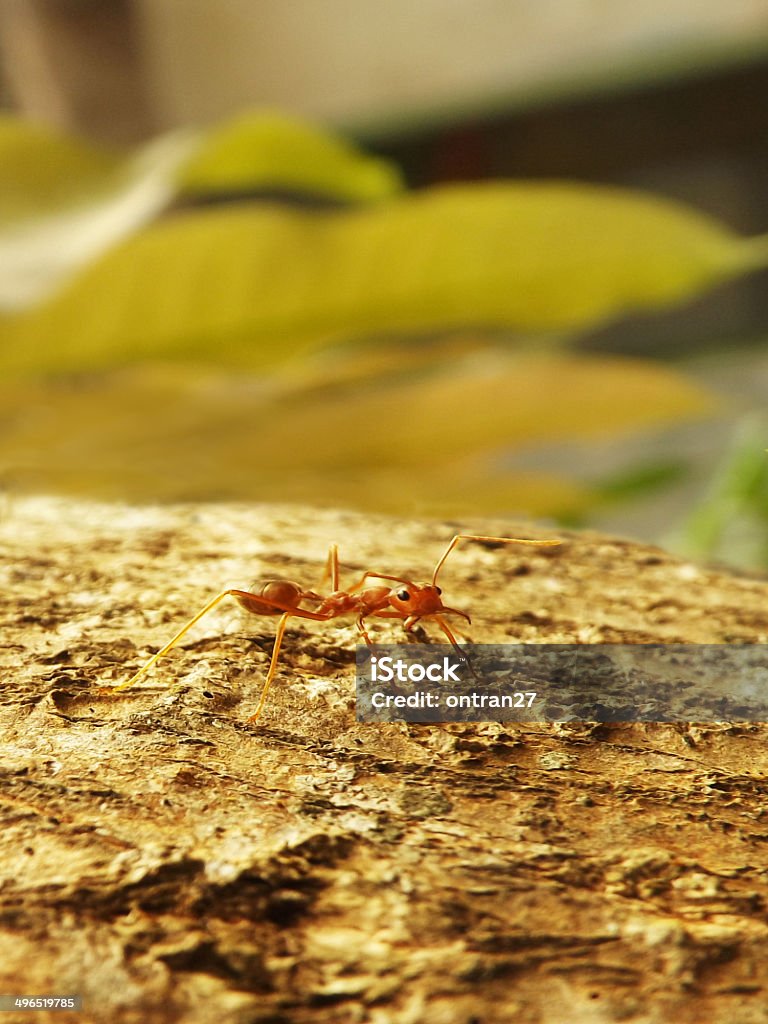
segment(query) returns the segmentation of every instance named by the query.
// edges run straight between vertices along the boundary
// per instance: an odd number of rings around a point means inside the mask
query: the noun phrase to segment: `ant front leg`
[[[448,639],[460,660],[465,662],[472,676],[476,682],[480,682],[468,653],[460,648],[458,643],[454,634],[442,617],[438,615],[433,615],[435,620]]]
[[[365,615],[361,615],[356,621],[356,625],[365,643],[368,647],[372,646],[372,642],[364,624]]]
[[[345,592],[354,604],[355,610],[359,613],[356,622],[357,627],[367,645],[372,646],[371,640],[364,623],[366,618],[371,616],[402,619],[403,615],[398,611],[392,611],[388,608],[391,598],[390,588],[386,586],[370,587],[353,597],[355,590],[360,588],[369,574],[366,574],[357,586]],[[389,579],[396,579],[393,577],[379,577]]]

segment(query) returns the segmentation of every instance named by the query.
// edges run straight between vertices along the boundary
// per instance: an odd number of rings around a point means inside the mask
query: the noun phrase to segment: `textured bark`
[[[289,627],[279,676],[261,723],[248,725],[269,655],[275,619],[246,616],[226,601],[136,687],[117,697],[99,689],[122,681],[216,591],[262,577],[284,577],[318,587],[327,545],[337,540],[349,579],[368,567],[424,579],[457,524],[395,521],[330,511],[235,506],[134,509],[31,499],[7,501],[0,524],[4,582],[2,597],[0,992],[24,994],[81,993],[83,1013],[50,1015],[57,1022],[363,1022],[402,1024],[606,1022],[767,1022],[768,960],[765,787],[768,752],[764,725],[364,725],[354,714],[354,623],[345,620]],[[475,641],[765,642],[767,583],[681,563],[656,548],[580,533],[556,550],[467,546],[455,551],[440,578],[448,603],[472,611]],[[460,524],[504,535],[547,536],[518,523]],[[395,628],[381,622],[376,634],[395,637]],[[49,1020],[43,1012],[4,1020]]]

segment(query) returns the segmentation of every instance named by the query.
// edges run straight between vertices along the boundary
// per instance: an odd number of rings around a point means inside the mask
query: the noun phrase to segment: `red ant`
[[[466,540],[522,544],[542,547],[560,545],[560,540],[538,540],[459,534],[453,537],[435,566],[431,583],[416,583],[405,578],[368,570],[354,586],[344,590],[339,589],[339,563],[337,545],[330,546],[324,579],[330,577],[333,593],[324,597],[289,580],[265,581],[258,593],[236,589],[227,589],[212,599],[126,682],[109,690],[113,693],[128,689],[146,673],[150,667],[173,648],[195,624],[227,596],[233,597],[245,610],[258,615],[280,615],[270,663],[257,710],[247,721],[254,722],[259,718],[276,671],[282,642],[288,620],[292,617],[325,621],[344,615],[357,615],[356,624],[366,644],[372,644],[364,623],[366,617],[401,619],[405,630],[409,632],[425,617],[433,618],[453,646],[460,653],[455,636],[443,618],[445,614],[459,615],[471,623],[469,614],[443,604],[437,581],[439,571],[459,541]],[[386,585],[363,587],[368,579],[395,582],[398,586],[391,588]],[[302,606],[303,602],[315,606],[314,610]]]

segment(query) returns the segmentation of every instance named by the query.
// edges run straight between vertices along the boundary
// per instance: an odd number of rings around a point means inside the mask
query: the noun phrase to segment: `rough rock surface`
[[[249,725],[270,652],[275,619],[249,616],[225,601],[137,686],[116,697],[99,689],[122,681],[219,589],[278,576],[318,587],[328,543],[337,541],[349,580],[369,567],[424,579],[458,524],[400,521],[288,507],[196,506],[134,509],[39,499],[8,499],[2,511],[1,711],[0,993],[83,995],[83,1013],[3,1014],[3,1021],[154,1022],[381,1024],[588,1024],[621,1020],[641,1024],[768,1021],[768,951],[765,780],[768,764],[768,729],[762,725],[553,724],[365,725],[354,719],[354,623],[290,624],[275,686],[261,722]],[[768,583],[684,564],[660,550],[602,536],[574,533],[556,550],[464,545],[453,554],[440,579],[450,604],[472,611],[477,641],[767,642]],[[552,533],[520,524],[473,522],[460,527],[523,537]],[[384,621],[374,628],[383,639],[400,633]]]

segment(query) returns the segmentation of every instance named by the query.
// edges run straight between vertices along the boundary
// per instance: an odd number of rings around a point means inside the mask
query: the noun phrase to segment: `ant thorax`
[[[366,587],[358,593],[351,593],[344,591],[337,591],[325,598],[318,609],[318,613],[332,617],[351,613],[371,614],[388,605],[389,588],[384,586]]]

